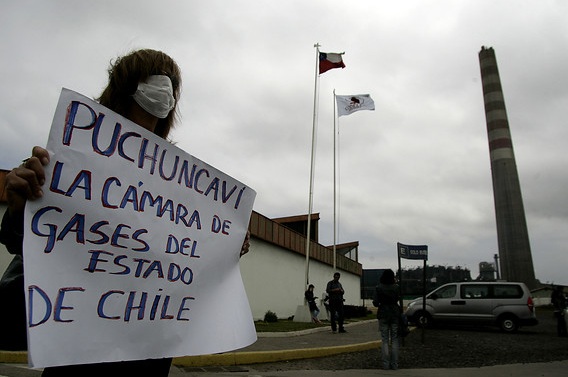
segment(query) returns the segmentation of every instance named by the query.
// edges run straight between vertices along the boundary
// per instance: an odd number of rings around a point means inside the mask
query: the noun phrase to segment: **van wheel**
[[[502,331],[510,333],[515,332],[518,330],[518,322],[517,318],[511,315],[505,315],[499,318],[499,325]]]
[[[422,327],[426,328],[431,327],[432,323],[432,319],[431,315],[427,312],[423,311],[419,311],[414,315],[414,319],[413,321],[418,327]]]

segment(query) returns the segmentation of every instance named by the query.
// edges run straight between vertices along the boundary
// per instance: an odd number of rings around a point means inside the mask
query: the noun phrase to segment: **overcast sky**
[[[359,258],[364,268],[397,268],[396,242],[429,245],[429,264],[468,267],[476,278],[480,261],[493,261],[497,243],[490,164],[478,56],[481,46],[494,47],[501,77],[523,195],[536,276],[543,282],[568,283],[568,158],[566,154],[568,97],[568,2],[559,0],[383,1],[272,1],[216,0],[200,1],[20,1],[2,1],[0,8],[0,70],[2,77],[0,88],[0,168],[9,170],[30,154],[32,145],[45,145],[54,111],[62,86],[96,98],[106,84],[109,61],[138,48],[160,49],[174,58],[182,69],[183,89],[180,107],[182,118],[173,136],[179,147],[257,190],[254,209],[269,218],[306,214],[308,207],[316,41],[323,52],[344,52],[345,69],[333,69],[320,76],[313,213],[320,213],[320,243],[333,244],[333,90],[342,95],[369,93],[375,102],[376,111],[362,111],[339,118],[338,243],[360,241]],[[421,263],[405,261],[403,266],[414,267]]]

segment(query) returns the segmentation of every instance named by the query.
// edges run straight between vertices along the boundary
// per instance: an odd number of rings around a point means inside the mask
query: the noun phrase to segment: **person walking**
[[[394,370],[398,369],[398,360],[399,346],[398,331],[401,309],[398,304],[399,298],[399,292],[394,273],[391,269],[387,269],[383,273],[380,279],[380,284],[376,287],[375,296],[373,302],[374,306],[378,307],[377,314],[381,339],[381,352],[383,369],[390,369]]]
[[[331,326],[332,332],[335,333],[339,330],[339,333],[345,333],[346,331],[344,328],[344,299],[343,297],[345,292],[340,282],[339,281],[341,273],[337,272],[333,274],[333,279],[327,283],[326,290],[329,296],[329,303]]]

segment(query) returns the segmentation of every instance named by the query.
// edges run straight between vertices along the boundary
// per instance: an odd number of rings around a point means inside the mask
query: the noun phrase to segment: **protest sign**
[[[28,315],[29,364],[36,367],[219,353],[244,347],[256,341],[256,334],[238,263],[255,196],[254,190],[95,102],[73,91],[63,89],[56,110],[47,145],[50,157],[42,199],[28,202],[25,213],[24,250],[26,299]]]

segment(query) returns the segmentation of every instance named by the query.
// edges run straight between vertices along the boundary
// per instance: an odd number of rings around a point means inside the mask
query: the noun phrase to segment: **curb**
[[[238,365],[258,364],[291,360],[307,359],[330,356],[345,353],[364,351],[372,349],[378,349],[381,344],[380,340],[337,346],[268,351],[240,352],[233,352],[195,356],[187,356],[174,358],[172,364],[181,367],[233,366]],[[284,337],[297,336],[320,332],[329,331],[328,325],[316,328],[291,332],[267,332],[257,333],[257,337]],[[373,322],[377,320],[353,322],[344,325],[346,327],[353,326],[367,322]]]
[[[309,329],[293,331],[275,332],[258,332],[257,335],[258,338],[281,337],[289,337],[298,336],[320,332],[330,331],[330,325],[328,324],[322,326]],[[347,328],[354,326],[371,322],[377,322],[374,318],[373,320],[356,321],[347,323],[345,323],[344,327]]]
[[[271,351],[241,352],[195,356],[178,357],[173,359],[173,365],[187,367],[226,366],[256,364],[292,360],[314,358],[337,355],[337,354],[362,351],[378,348],[381,344],[380,340],[350,345],[327,347]]]
[[[227,353],[177,357],[173,358],[172,364],[176,366],[187,367],[228,366],[266,363],[282,361],[314,358],[331,356],[344,353],[364,351],[372,349],[377,349],[381,344],[380,340],[337,346],[267,351],[239,352],[227,352]],[[28,364],[28,356],[27,351],[4,351],[0,350],[0,363],[13,364]],[[298,336],[318,332],[329,331],[328,327],[323,326],[316,328],[291,332],[256,333],[258,337],[283,337]],[[348,327],[366,322],[365,320],[360,322],[354,322],[344,325]]]
[[[27,364],[28,362],[27,351],[0,351],[0,363],[19,364]]]
[[[176,366],[191,367],[220,366],[227,366],[265,363],[291,360],[315,358],[335,355],[343,353],[363,351],[378,348],[381,344],[381,340],[349,345],[328,347],[296,349],[272,351],[240,352],[231,352],[229,353],[179,357],[173,358],[172,364]],[[0,363],[13,364],[28,364],[27,351],[0,351]]]

